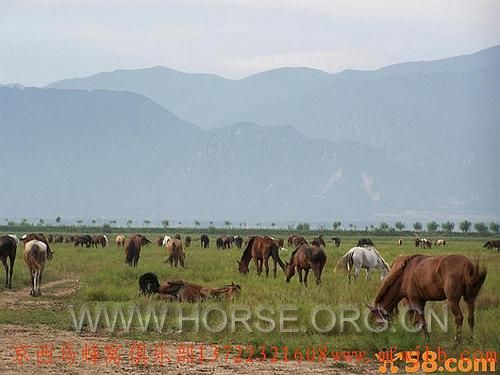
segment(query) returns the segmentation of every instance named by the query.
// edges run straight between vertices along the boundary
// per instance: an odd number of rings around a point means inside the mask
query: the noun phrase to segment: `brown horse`
[[[175,239],[173,239],[167,242],[167,251],[169,256],[166,262],[173,266],[177,267],[177,266],[179,262],[182,267],[184,267],[185,253],[181,240]]]
[[[139,278],[139,286],[141,293],[146,295],[149,294],[158,293],[160,298],[171,301],[190,302],[197,302],[222,296],[231,299],[241,290],[241,287],[232,283],[219,288],[211,288],[182,281],[183,280],[171,280],[160,284],[157,277],[154,273],[146,273]]]
[[[184,244],[186,248],[190,247],[192,241],[192,237],[190,236],[186,236],[184,242]]]
[[[326,247],[326,244],[324,240],[322,235],[318,236],[320,237],[315,238],[311,241],[311,245],[314,246],[319,247],[321,246]]]
[[[210,241],[209,236],[206,234],[202,234],[200,238],[200,240],[202,248],[209,248],[209,245]]]
[[[375,298],[374,306],[369,306],[371,318],[379,322],[388,321],[402,299],[406,298],[413,316],[421,323],[426,337],[429,338],[424,313],[426,301],[437,301],[448,300],[448,304],[455,318],[456,328],[455,340],[460,343],[463,317],[459,304],[462,296],[468,307],[468,323],[472,333],[474,325],[475,300],[485,280],[487,274],[485,269],[480,269],[478,264],[473,264],[469,258],[461,255],[429,256],[418,254],[410,256],[398,256],[391,266],[390,271]]]
[[[12,235],[0,236],[0,259],[5,269],[6,274],[5,287],[7,288],[11,288],[12,277],[16,255],[17,247],[18,240],[16,236]],[[7,258],[9,258],[9,265],[7,262]],[[8,268],[10,264],[10,269]]]
[[[340,237],[332,237],[332,240],[335,247],[339,247],[341,243],[341,241]]]
[[[138,263],[140,257],[140,253],[142,245],[145,245],[151,243],[146,237],[138,234],[136,234],[129,238],[125,242],[125,262],[130,266],[136,267]]]
[[[235,246],[239,249],[241,249],[243,244],[243,238],[240,236],[234,236],[234,240]]]
[[[245,274],[249,272],[249,264],[252,259],[254,259],[259,277],[262,272],[262,266],[265,265],[266,273],[266,278],[269,274],[269,258],[272,257],[274,262],[274,267],[273,271],[274,277],[276,277],[277,265],[278,263],[283,270],[285,269],[285,265],[279,256],[279,249],[275,241],[268,237],[252,237],[249,241],[243,253],[240,261],[237,261],[240,273]]]
[[[294,275],[297,270],[300,284],[304,279],[304,285],[307,286],[307,279],[310,268],[313,270],[316,280],[318,286],[321,282],[321,275],[327,259],[326,255],[323,249],[315,246],[301,245],[293,252],[288,263],[287,262],[285,271],[286,277],[286,282],[290,282],[290,280]],[[306,272],[303,280],[302,276],[302,271]]]

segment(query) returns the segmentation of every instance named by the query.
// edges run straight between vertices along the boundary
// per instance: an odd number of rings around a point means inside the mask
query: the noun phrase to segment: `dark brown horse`
[[[241,249],[243,244],[243,238],[240,236],[234,236],[234,242],[235,246],[239,249]]]
[[[210,240],[208,235],[206,234],[202,234],[200,238],[200,240],[202,248],[209,248]]]
[[[223,248],[224,244],[223,239],[222,237],[218,237],[216,240],[216,248],[219,249]]]
[[[13,270],[16,256],[17,246],[18,241],[16,237],[12,235],[0,236],[0,259],[5,269],[6,274],[5,287],[10,289],[12,286],[11,284],[12,280]],[[7,262],[7,257],[9,260],[9,265]]]
[[[473,264],[469,258],[461,255],[429,256],[418,254],[410,256],[399,256],[392,264],[389,272],[375,298],[374,306],[368,306],[371,311],[371,318],[379,322],[388,321],[396,309],[398,304],[404,297],[408,302],[410,310],[417,321],[421,323],[426,337],[429,337],[425,320],[424,309],[427,301],[437,301],[448,300],[448,304],[455,318],[456,328],[455,340],[460,343],[462,330],[463,316],[459,303],[462,297],[467,305],[468,311],[468,323],[472,333],[474,326],[475,300],[485,280],[487,274],[485,269],[480,269],[478,264]]]
[[[125,244],[125,261],[127,265],[135,267],[137,266],[140,256],[141,246],[152,243],[146,237],[138,234],[136,234],[126,239]]]
[[[237,261],[240,273],[245,274],[249,272],[249,264],[252,259],[254,260],[257,270],[259,276],[262,272],[262,266],[265,265],[266,273],[266,278],[269,273],[269,258],[272,257],[274,262],[273,276],[276,277],[277,263],[284,271],[285,265],[279,256],[279,249],[275,241],[268,237],[252,237],[249,241],[243,253],[240,261]]]
[[[489,240],[491,241],[487,241],[483,246],[484,247],[490,249],[496,248],[498,253],[499,250],[500,252],[500,240]]]
[[[54,238],[54,243],[63,243],[64,239],[65,238],[61,235],[55,235]]]
[[[326,244],[324,240],[322,235],[318,236],[320,237],[315,238],[311,241],[311,245],[314,246],[319,247],[321,246],[326,247]]]
[[[157,277],[154,273],[145,273],[139,280],[139,286],[141,293],[146,294],[144,295],[158,293],[161,298],[169,301],[192,302],[197,302],[220,297],[222,296],[228,299],[232,299],[241,289],[241,287],[232,283],[219,288],[212,288],[185,282],[181,280],[171,280],[160,284]]]
[[[315,276],[317,285],[321,284],[321,275],[327,259],[326,255],[323,249],[315,246],[301,245],[293,252],[288,263],[287,262],[285,271],[286,277],[286,282],[290,282],[296,271],[298,274],[300,284],[303,280],[306,287],[307,285],[307,279],[310,269],[312,269]],[[305,271],[304,280],[302,277],[302,271]]]
[[[184,242],[184,244],[186,248],[190,247],[192,241],[192,237],[190,236],[186,236]]]
[[[332,237],[332,240],[335,247],[339,247],[341,243],[341,239],[338,237]]]
[[[163,242],[164,236],[157,236],[156,241],[155,240],[157,247],[163,247]]]

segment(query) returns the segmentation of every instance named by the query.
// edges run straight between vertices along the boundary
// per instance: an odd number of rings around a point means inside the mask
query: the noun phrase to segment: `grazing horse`
[[[234,238],[233,238],[235,246],[239,249],[241,249],[243,244],[243,238],[240,236],[234,236]]]
[[[171,280],[160,284],[156,275],[150,272],[141,276],[139,280],[139,288],[141,293],[145,295],[152,294],[159,294],[160,298],[170,301],[189,302],[197,302],[220,297],[223,296],[228,299],[232,299],[241,289],[241,287],[232,283],[219,288],[211,288],[182,281],[183,280]]]
[[[48,234],[46,237],[48,242],[51,243],[53,243],[54,239],[54,236],[52,234]]]
[[[379,322],[387,322],[397,307],[398,303],[404,298],[408,301],[409,307],[415,319],[421,323],[425,336],[429,339],[424,313],[426,301],[439,301],[448,300],[448,304],[455,318],[456,330],[455,342],[461,343],[463,316],[459,303],[462,297],[467,304],[468,312],[468,323],[472,334],[474,326],[475,300],[485,280],[487,273],[485,269],[480,269],[479,264],[473,264],[469,258],[461,255],[429,256],[418,254],[409,256],[400,256],[396,258],[387,277],[375,297],[374,306],[369,306],[371,318]]]
[[[398,239],[397,244],[398,246],[402,246],[403,242],[403,240],[402,239]]]
[[[321,234],[319,237],[315,238],[311,241],[311,245],[314,246],[319,247],[321,246],[326,247],[326,244]]]
[[[245,274],[249,272],[249,264],[252,258],[254,260],[259,277],[262,272],[262,266],[265,265],[266,273],[266,278],[269,274],[269,258],[272,257],[274,262],[274,267],[273,271],[274,277],[276,277],[277,263],[284,271],[285,265],[279,255],[279,249],[275,242],[270,237],[252,237],[249,241],[243,253],[240,261],[237,261],[240,273]]]
[[[50,246],[48,241],[43,233],[29,233],[31,234],[26,234],[21,237],[21,241],[25,246],[27,242],[28,242],[32,240],[37,240],[44,243],[46,245],[47,249],[47,259],[51,260],[53,256],[54,252]]]
[[[285,272],[287,284],[297,271],[300,283],[304,280],[304,285],[307,286],[307,279],[310,268],[312,269],[315,276],[317,285],[321,284],[321,275],[327,259],[325,252],[320,247],[314,246],[301,245],[293,252],[288,263],[285,262],[286,265]],[[304,279],[302,277],[302,271],[305,271]]]
[[[229,249],[231,248],[234,241],[234,238],[230,236],[222,236],[223,248],[224,249]]]
[[[224,244],[223,239],[222,237],[218,237],[216,240],[216,248],[219,249],[223,248]]]
[[[169,241],[172,240],[172,237],[171,237],[167,235],[166,234],[163,238],[162,242],[162,246],[165,247],[166,247]]]
[[[446,240],[442,239],[439,239],[435,241],[434,245],[437,246],[446,246]]]
[[[31,277],[31,287],[30,295],[35,297],[41,295],[41,291],[40,284],[41,286],[42,277],[45,266],[46,260],[49,259],[50,260],[47,246],[44,242],[37,240],[31,240],[25,243],[24,255],[24,259],[29,269]]]
[[[127,238],[123,235],[117,235],[115,239],[115,243],[117,247],[124,247],[126,239]]]
[[[490,249],[497,248],[497,253],[500,249],[500,240],[489,240],[491,241],[487,241],[482,247]]]
[[[5,236],[0,236],[0,259],[4,267],[6,275],[5,286],[7,288],[12,288],[12,278],[17,249],[17,245],[19,241],[15,235],[7,235]],[[9,265],[7,262],[7,258],[9,258]]]
[[[155,240],[157,247],[163,247],[163,238],[165,237],[161,236],[157,236],[156,241]]]
[[[432,240],[430,239],[423,238],[421,239],[420,240],[420,247],[423,248],[427,248],[431,249],[432,247]]]
[[[145,245],[151,243],[146,237],[138,234],[136,234],[129,238],[125,240],[125,261],[127,265],[135,267],[137,266],[140,256],[140,252],[142,245]]]
[[[358,247],[374,246],[374,244],[372,240],[364,238],[363,238],[358,241],[357,246]]]
[[[190,247],[192,240],[191,236],[186,236],[185,239],[184,244],[186,248]]]
[[[202,234],[200,238],[201,246],[203,248],[209,248],[209,244],[210,242],[209,236],[206,234]]]
[[[366,272],[366,279],[368,280],[373,269],[378,269],[381,273],[381,280],[389,271],[389,266],[374,247],[353,247],[342,257],[340,259],[335,268],[335,272],[339,266],[343,268],[348,272],[348,281],[350,284],[351,278],[351,272],[354,268],[354,279],[356,280],[361,269],[361,268],[365,268]]]
[[[171,239],[173,240],[168,241],[166,248],[167,248],[167,252],[169,256],[166,262],[170,263],[171,267],[172,266],[178,267],[177,266],[179,262],[182,267],[184,267],[185,253],[181,240],[175,239]]]
[[[93,238],[89,235],[78,235],[80,236],[75,236],[74,242],[74,246],[76,247],[81,246],[82,248],[85,244],[86,248],[90,248],[92,246],[93,242]]]
[[[61,235],[55,235],[54,238],[54,243],[63,243],[64,239],[65,238]]]
[[[339,247],[341,243],[341,239],[338,237],[333,237],[332,240],[335,247]]]

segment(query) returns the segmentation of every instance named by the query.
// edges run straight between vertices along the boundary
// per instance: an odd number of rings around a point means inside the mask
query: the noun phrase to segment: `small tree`
[[[413,225],[413,227],[416,232],[420,232],[421,231],[423,227],[421,223],[419,222],[415,222]]]
[[[146,219],[145,221],[144,219],[144,224],[145,224],[148,229],[151,222],[150,220]]]
[[[128,219],[126,223],[127,227],[130,228],[133,222],[131,219]]]
[[[226,227],[230,227],[232,223],[230,221],[226,220],[224,223],[224,224]]]
[[[59,215],[56,219],[56,223],[59,224],[61,223],[61,218]]]
[[[41,219],[39,219],[39,225],[42,226],[46,223],[44,221],[41,217]]]
[[[437,222],[433,221],[432,221],[427,224],[427,230],[429,233],[433,233],[436,232],[439,226]]]
[[[399,230],[400,231],[401,231],[405,228],[405,224],[403,222],[399,221],[395,223],[395,228]]]
[[[476,231],[477,232],[481,234],[487,234],[488,232],[488,228],[485,223],[481,222],[480,223],[476,223],[475,222],[474,227]]]
[[[389,230],[389,225],[387,223],[383,222],[381,222],[379,226],[380,231],[384,231],[384,232]]]
[[[464,233],[465,233],[469,232],[471,227],[472,223],[467,220],[465,220],[459,223],[459,229]]]
[[[166,220],[162,220],[161,223],[162,225],[165,229],[168,228],[170,223],[169,220],[165,219]]]
[[[309,231],[310,229],[310,225],[311,224],[303,222],[305,223],[298,223],[296,227],[296,230],[301,231]]]
[[[200,221],[196,220],[194,222],[195,227],[200,227]]]
[[[83,221],[84,220],[78,219],[80,220],[76,220],[76,222],[80,227],[82,225]]]
[[[497,234],[499,233],[500,229],[500,225],[497,223],[491,222],[489,225],[489,229],[492,233]]]
[[[453,222],[448,221],[441,224],[441,227],[443,231],[449,233],[453,232],[455,225]]]
[[[333,229],[335,232],[338,228],[339,230],[341,226],[341,222],[339,221],[335,221],[333,224]]]
[[[95,219],[91,219],[93,220],[91,221],[94,226],[96,224],[96,220]]]

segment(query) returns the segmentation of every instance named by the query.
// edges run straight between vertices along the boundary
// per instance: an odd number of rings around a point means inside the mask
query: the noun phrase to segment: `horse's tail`
[[[470,263],[465,267],[465,271],[464,276],[466,288],[464,295],[464,299],[474,299],[478,294],[480,290],[486,279],[487,271],[485,267],[480,267],[478,260],[474,264]]]
[[[274,243],[273,243],[271,248],[272,256],[274,260],[274,261],[278,263],[282,270],[285,270],[285,265],[283,261],[281,259],[279,255],[279,247]]]
[[[352,251],[348,251],[343,257],[342,256],[335,267],[334,272],[336,272],[339,266],[340,267],[344,269],[348,272],[349,272],[352,267],[353,263],[353,253]]]
[[[105,246],[109,245],[108,244],[108,237],[105,235],[103,236],[105,240]]]
[[[152,273],[153,272],[149,272],[142,275],[139,280],[139,288],[141,293],[145,295],[156,293],[159,293],[159,287],[160,285],[157,277],[156,274]]]

